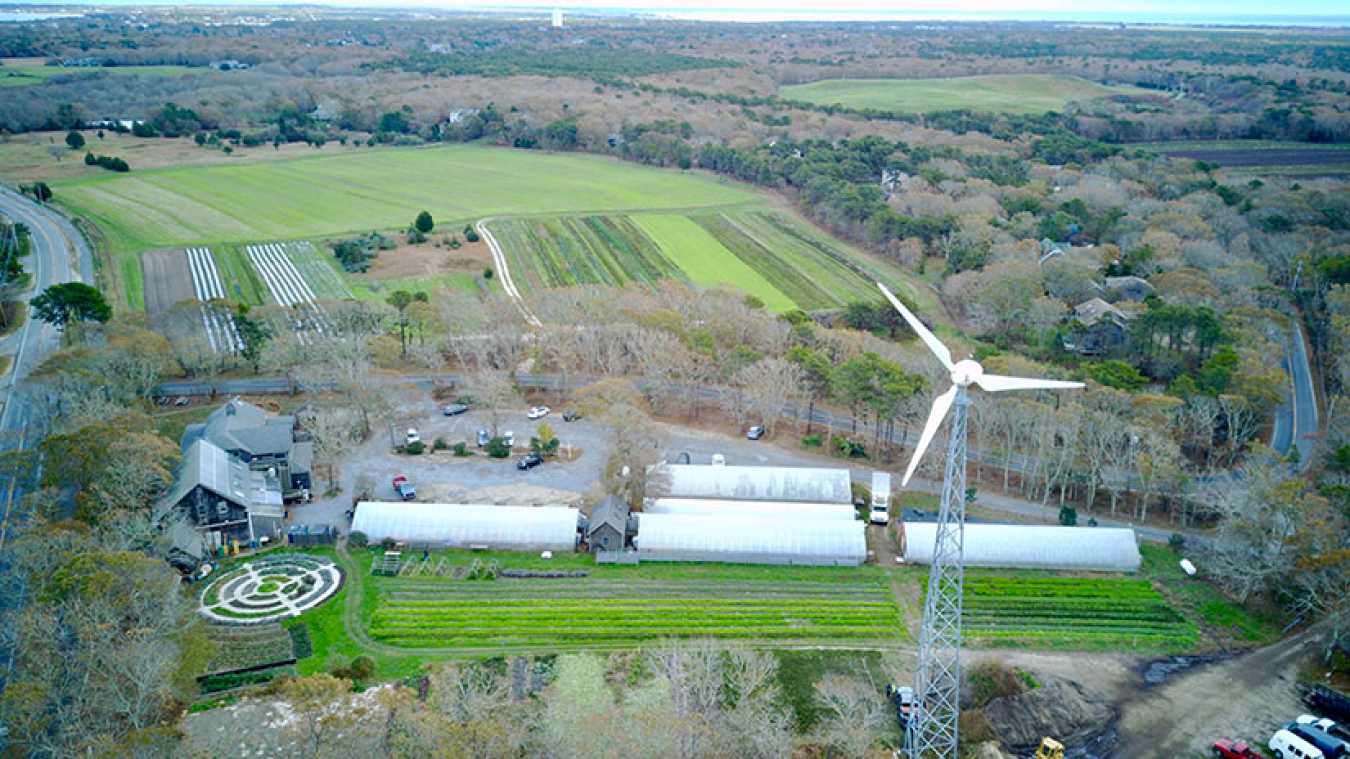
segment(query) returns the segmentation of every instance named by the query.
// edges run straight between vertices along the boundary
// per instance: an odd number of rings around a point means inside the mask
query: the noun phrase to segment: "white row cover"
[[[642,560],[709,561],[753,563],[832,565],[858,565],[867,557],[863,522],[810,519],[788,519],[764,517],[717,517],[652,514],[638,514],[639,524],[634,543]]]
[[[1063,569],[1136,572],[1141,562],[1134,531],[1123,528],[985,524],[965,524],[963,552],[965,566],[976,567]],[[936,537],[936,522],[904,522],[903,526],[904,544],[904,560],[908,563],[930,564],[932,560]]]
[[[857,519],[856,509],[850,504],[767,501],[739,501],[720,499],[692,499],[658,498],[644,506],[644,513],[651,514],[721,517],[768,517],[788,519],[827,519],[841,521],[852,521]]]
[[[573,550],[576,544],[579,511],[574,508],[548,506],[540,507],[394,502],[360,502],[356,509],[351,530],[363,532],[373,543],[390,537],[399,542],[418,544],[428,543],[458,548],[479,547],[501,550]]]
[[[852,503],[850,475],[848,469],[736,466],[683,465],[665,465],[664,470],[669,479],[668,497],[679,498],[726,499],[764,501],[783,501],[817,503]]]

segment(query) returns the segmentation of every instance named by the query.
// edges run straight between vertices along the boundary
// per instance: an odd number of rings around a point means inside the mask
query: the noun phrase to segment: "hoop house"
[[[853,521],[857,519],[857,512],[851,504],[771,501],[739,501],[719,499],[693,499],[659,498],[644,506],[644,513],[687,516],[722,517],[762,517],[780,519],[825,519],[841,521]]]
[[[414,503],[361,502],[357,507],[351,530],[365,533],[373,543],[389,537],[402,543],[439,545],[456,548],[486,548],[502,550],[572,550],[576,544],[579,512],[576,508]]]
[[[722,499],[822,503],[852,503],[850,474],[846,469],[734,466],[666,465],[664,469],[669,478],[668,498]]]
[[[708,561],[738,563],[857,566],[867,557],[863,522],[813,519],[784,519],[773,517],[712,517],[657,514],[639,514],[638,534],[633,541],[642,561]]]
[[[968,524],[964,528],[963,561],[965,566],[1003,568],[1074,569],[1097,571],[1137,571],[1141,561],[1134,532],[1123,528],[1039,526],[1035,525]],[[903,525],[904,547],[903,555],[907,563],[931,564],[936,536],[936,523],[906,521]]]

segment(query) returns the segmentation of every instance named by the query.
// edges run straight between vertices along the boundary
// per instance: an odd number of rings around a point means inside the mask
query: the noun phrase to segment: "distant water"
[[[971,12],[949,11],[856,11],[768,10],[683,7],[679,8],[644,8],[634,12],[678,19],[750,23],[791,21],[808,22],[885,22],[910,23],[930,21],[943,22],[1068,22],[1100,24],[1131,24],[1209,26],[1330,27],[1350,27],[1350,14],[1340,15],[1249,14],[1104,12],[1082,11],[1007,11]]]
[[[19,12],[0,11],[0,23],[15,23],[39,21],[51,19],[79,17],[82,14],[64,13],[41,13]]]

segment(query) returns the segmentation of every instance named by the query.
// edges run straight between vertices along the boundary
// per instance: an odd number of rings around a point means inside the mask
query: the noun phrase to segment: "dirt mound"
[[[992,699],[983,708],[986,718],[1005,746],[1016,755],[1033,753],[1043,736],[1052,736],[1067,745],[1074,745],[1107,728],[1116,715],[1103,696],[1070,681],[1054,678],[1046,681],[1039,687],[1014,696]]]

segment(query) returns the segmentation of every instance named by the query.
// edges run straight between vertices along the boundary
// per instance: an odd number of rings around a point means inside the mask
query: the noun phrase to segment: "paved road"
[[[1282,456],[1288,456],[1292,446],[1298,445],[1300,466],[1305,467],[1311,463],[1315,450],[1315,438],[1318,431],[1319,417],[1310,364],[1301,325],[1296,324],[1289,337],[1282,364],[1289,377],[1289,383],[1284,392],[1284,399],[1276,411],[1272,432],[1271,447]]]
[[[93,264],[92,253],[84,238],[64,217],[0,185],[0,214],[9,220],[24,223],[31,232],[32,251],[23,264],[33,279],[34,286],[22,297],[27,300],[54,284],[71,281],[93,282]],[[16,389],[29,373],[59,346],[59,332],[50,325],[29,317],[20,329],[0,342],[0,352],[13,356],[10,369],[0,381],[0,450],[6,451],[31,444],[33,438],[26,409],[16,394]],[[0,498],[3,502],[3,513],[0,517],[0,552],[8,535],[10,506],[19,497],[10,483],[3,483]]]

